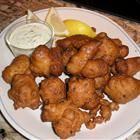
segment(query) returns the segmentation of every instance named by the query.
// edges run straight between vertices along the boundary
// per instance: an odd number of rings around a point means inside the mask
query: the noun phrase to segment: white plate
[[[13,101],[10,100],[7,95],[7,91],[11,87],[3,81],[0,76],[0,88],[1,86],[0,93],[0,108],[3,114],[10,124],[19,132],[26,137],[30,139],[42,139],[40,140],[49,139],[59,139],[54,133],[51,127],[51,123],[45,123],[41,122],[40,117],[40,109],[34,111],[30,109],[18,109],[16,112],[13,107]],[[140,103],[140,97],[124,105],[121,106],[119,111],[113,113],[110,121],[104,124],[98,125],[95,129],[91,130],[86,129],[83,125],[80,132],[76,134],[77,135],[69,139],[122,139],[126,137],[140,127],[140,111],[139,107]],[[75,8],[62,8],[57,9],[63,20],[64,19],[77,19],[83,21],[96,28],[98,32],[106,32],[111,37],[120,38],[124,44],[128,45],[130,50],[129,57],[136,56],[140,56],[140,49],[135,43],[127,34],[124,30],[111,20],[104,16],[95,12],[87,10]],[[12,54],[7,47],[5,43],[4,38],[6,32],[10,27],[13,23],[3,30],[0,36],[0,48],[1,52],[0,57],[0,72],[2,72],[5,67],[10,63],[13,58]],[[39,17],[44,20],[45,16],[46,16],[47,10],[36,11],[36,13]],[[25,18],[26,17],[22,17],[14,22],[14,23]],[[137,78],[140,78],[140,76],[138,73]]]

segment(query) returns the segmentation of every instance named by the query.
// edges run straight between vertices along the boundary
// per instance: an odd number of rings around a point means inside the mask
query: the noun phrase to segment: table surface
[[[78,6],[74,4],[62,1],[63,0],[0,0],[0,31],[1,31],[9,24],[13,21],[22,16],[26,14],[27,10],[28,9],[32,9],[30,10],[34,11],[51,7],[79,7],[79,4]],[[131,37],[138,45],[139,47],[140,45],[140,23],[133,22],[122,18],[111,15],[106,13],[100,13],[108,17],[120,25]],[[5,135],[4,140],[27,140],[17,132],[7,123],[1,113],[0,115],[0,129],[5,129],[6,133],[6,137]],[[140,129],[139,129],[126,139],[129,140],[140,140]],[[96,11],[93,9],[92,9],[92,10]],[[83,6],[82,8],[84,8]],[[99,12],[98,10],[97,12]],[[1,140],[1,137],[0,139]]]

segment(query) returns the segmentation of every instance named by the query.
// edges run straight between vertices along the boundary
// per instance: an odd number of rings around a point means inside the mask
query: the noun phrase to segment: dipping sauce
[[[41,22],[33,22],[27,23],[26,21],[22,21],[12,26],[8,31],[6,35],[6,41],[10,49],[15,56],[22,54],[31,55],[31,54],[36,47],[40,45],[45,45],[50,48],[52,45],[54,34],[53,29],[49,24]]]
[[[9,40],[11,44],[12,45],[18,48],[29,49],[34,48],[40,45],[43,45],[50,40],[51,36],[51,31],[46,25],[39,23],[30,23],[23,25],[15,29],[11,34],[9,38]]]

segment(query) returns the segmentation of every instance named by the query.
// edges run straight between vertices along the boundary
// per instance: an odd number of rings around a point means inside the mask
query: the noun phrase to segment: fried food
[[[93,40],[93,38],[91,38],[85,35],[75,35],[59,40],[56,41],[56,46],[62,47],[64,49],[70,48],[74,48],[78,49],[89,42]]]
[[[57,77],[51,77],[47,79],[46,79],[41,82],[40,87],[39,93],[42,99],[45,104],[56,103],[60,102],[66,98],[66,92],[65,85],[63,81]]]
[[[52,104],[44,105],[42,109],[41,118],[42,121],[45,122],[52,122],[60,120],[63,114],[67,107],[68,108],[71,104],[71,102],[69,101],[63,101],[63,102]]]
[[[110,65],[112,65],[115,61],[118,58],[122,58],[128,55],[128,47],[124,45],[120,45],[119,43],[115,43],[115,41],[114,41],[110,38],[108,37],[106,33],[102,32],[100,33],[96,36],[96,39],[102,42],[102,43],[99,47],[99,51],[97,52],[95,57],[93,58],[97,59],[95,58],[100,58],[104,60],[104,61]]]
[[[100,98],[97,94],[95,91],[92,97],[92,98],[89,99],[81,108],[85,109],[86,110],[91,110],[97,106],[98,106],[100,102]]]
[[[125,59],[121,59],[116,62],[112,67],[112,73],[115,74],[126,74],[132,76],[136,74],[136,73],[140,71],[140,57],[133,57],[131,58]]]
[[[42,114],[41,116],[43,121],[52,121],[52,123],[54,130],[59,137],[63,139],[75,135],[76,132],[80,130],[81,125],[89,120],[89,117],[87,113],[83,112],[79,109],[72,105],[70,101],[65,101],[60,103],[54,104],[45,105],[43,109]]]
[[[94,120],[95,123],[98,124],[102,124],[104,122],[104,118],[103,117],[99,115],[100,116],[96,116]]]
[[[8,92],[9,98],[13,100],[14,101],[14,105],[15,109],[28,107],[32,109],[37,109],[39,106],[41,102],[40,101],[40,97],[38,91],[38,87],[36,83],[35,82],[35,81],[31,76],[23,74],[19,74],[21,75],[16,75],[14,76],[11,84],[11,88]]]
[[[31,56],[31,63],[30,67],[33,73],[34,73],[38,76],[43,76],[48,77],[50,75],[50,71],[51,61],[49,50],[46,46],[40,45],[42,46],[37,47],[34,51]]]
[[[119,58],[123,58],[127,56],[129,52],[128,46],[124,45],[120,45],[122,46],[119,46],[120,50],[120,54]]]
[[[30,61],[28,56],[24,55],[22,55],[15,57],[15,58],[10,65],[7,66],[2,73],[2,76],[5,81],[5,82],[10,83],[12,82],[13,77],[17,74],[21,74],[28,73],[29,75],[30,71],[29,67],[30,65]]]
[[[84,113],[77,108],[69,108],[65,110],[61,119],[57,121],[52,123],[54,130],[59,137],[63,139],[65,139],[71,136],[74,136],[76,132],[80,131],[81,125],[86,122],[85,121]]]
[[[105,120],[105,122],[110,120],[112,113],[112,111],[117,111],[119,109],[119,105],[115,102],[111,102],[106,99],[100,99],[100,109],[99,113],[103,119],[104,122]]]
[[[89,79],[85,78],[84,79],[75,77],[71,77],[73,78],[70,78],[68,85],[68,99],[72,101],[72,103],[78,107],[82,107],[83,106],[91,99],[92,99],[95,91],[95,87],[94,83],[95,84],[93,79]]]
[[[107,106],[101,106],[101,108],[100,113],[102,117],[105,122],[109,120],[110,120],[112,113],[112,111],[109,106],[105,105]]]
[[[92,118],[92,119],[96,117],[97,115],[97,111],[98,113],[101,107],[101,104],[98,104],[96,107],[90,110],[89,111],[90,118]]]
[[[55,76],[57,76],[61,75],[64,70],[63,57],[62,56],[63,52],[61,48],[59,47],[55,47],[50,49],[51,64],[50,69],[50,73]]]
[[[96,124],[94,120],[92,119],[90,120],[85,124],[86,126],[86,128],[90,129],[94,129],[96,126]]]
[[[108,73],[104,76],[94,78],[95,82],[95,89],[104,89],[105,86],[108,82],[111,77],[111,75],[112,74]]]
[[[67,65],[67,69],[68,73],[73,74],[71,75],[76,75],[80,74],[80,73],[85,65],[89,59],[90,59],[95,55],[98,50],[98,47],[97,47],[100,43],[100,42],[96,40],[92,40],[94,41],[88,43],[80,48],[80,50],[76,54],[72,56],[68,64]]]
[[[120,47],[120,56],[123,58],[128,55],[129,51],[128,46],[122,44],[122,41],[119,39],[112,39],[113,42]]]
[[[47,77],[52,74],[52,75],[57,76],[61,75],[64,70],[63,61],[61,55],[62,57],[62,52],[61,48],[57,47],[50,49],[49,50],[46,46],[40,45],[42,46],[37,47],[33,53],[32,52],[31,59],[31,66],[30,66],[33,73],[34,73],[38,76],[43,76]]]
[[[126,75],[116,75],[118,76],[113,76],[109,81],[105,88],[105,92],[109,97],[111,99],[116,102],[120,104],[124,104],[136,98],[140,93],[140,80],[134,79],[133,77]]]
[[[110,109],[113,111],[118,111],[119,109],[119,105],[115,102],[111,102],[110,105]]]
[[[138,97],[140,93],[140,81],[132,77],[135,74],[140,71],[140,57],[137,57],[125,59],[129,51],[127,46],[123,45],[120,39],[108,37],[106,33],[100,32],[94,39],[84,35],[75,35],[56,41],[56,48],[48,48],[44,44],[37,47],[29,58],[24,55],[19,56],[14,59],[10,65],[6,67],[2,74],[3,78],[6,82],[11,84],[11,88],[8,92],[9,98],[13,100],[15,109],[29,107],[27,108],[35,109],[39,107],[42,102],[41,115],[41,120],[44,122],[51,122],[53,129],[58,136],[63,139],[73,136],[80,130],[82,124],[85,124],[88,129],[92,129],[96,127],[96,124],[100,124],[110,120],[113,111],[117,111],[119,108],[119,104],[124,104]],[[68,76],[64,82],[57,77],[64,73]],[[46,78],[40,82],[38,87],[35,81],[35,77],[37,77]]]
[[[88,60],[88,61],[82,70],[81,74],[85,77],[88,78],[94,78],[104,76],[109,72],[109,65],[101,59],[97,59],[93,60]]]
[[[96,124],[100,124],[102,123],[110,120],[112,113],[112,111],[117,111],[119,108],[118,104],[114,102],[111,102],[106,99],[102,98],[100,98],[100,100],[98,104],[98,106],[97,104],[94,108],[90,109],[89,113],[90,117],[90,120],[86,123],[86,127],[89,129],[91,129],[95,128]]]
[[[77,49],[73,48],[68,48],[64,50],[62,56],[64,66],[66,66],[71,58],[71,57],[77,53]]]
[[[122,44],[122,41],[119,39],[116,38],[111,40],[119,46],[123,45]]]

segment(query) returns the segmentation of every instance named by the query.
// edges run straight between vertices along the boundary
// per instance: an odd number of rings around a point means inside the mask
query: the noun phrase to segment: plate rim
[[[2,115],[6,120],[11,127],[15,129],[16,132],[20,133],[23,137],[31,139],[37,140],[41,139],[39,137],[35,136],[23,128],[14,121],[14,120],[7,111],[3,103],[1,96],[1,93],[0,95],[0,101],[1,99],[0,106],[0,110]],[[138,51],[140,54],[140,49],[139,47],[127,33],[123,28],[111,19],[106,16],[99,13],[98,12],[86,9],[74,7],[54,7],[58,10],[75,10],[82,11],[96,15],[101,17],[105,19],[111,23],[121,31],[134,46]],[[132,134],[135,131],[139,128],[140,128],[140,120],[138,120],[132,127],[128,129],[124,132],[118,136],[117,136],[112,139],[117,139],[117,140],[121,139],[120,140],[125,138]],[[20,20],[24,19],[26,15],[25,15],[21,17],[17,19],[16,19],[12,22],[6,27],[2,30],[0,34],[0,38],[4,35],[7,30],[13,25],[11,24],[14,24]],[[35,11],[34,13],[38,14],[39,13],[43,12],[48,11],[49,8],[45,8],[47,9],[43,9]]]

